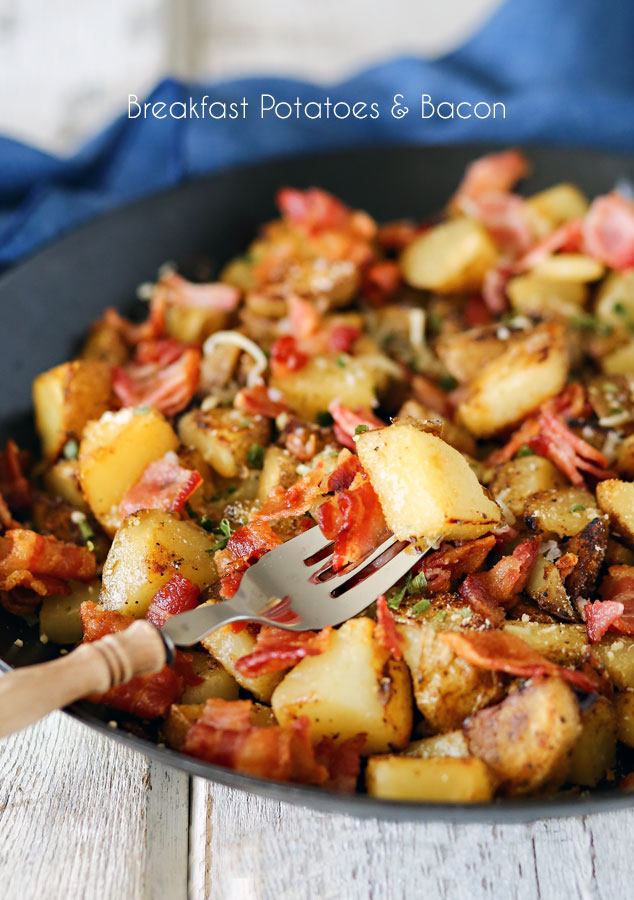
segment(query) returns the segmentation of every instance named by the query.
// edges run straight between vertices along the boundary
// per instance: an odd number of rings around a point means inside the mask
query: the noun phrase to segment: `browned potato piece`
[[[499,674],[473,666],[453,653],[451,648],[437,640],[437,633],[432,626],[419,622],[410,624],[398,624],[397,629],[403,638],[403,655],[411,674],[416,705],[434,732],[448,732],[460,726],[466,717],[499,700],[504,694],[503,680]]]
[[[513,459],[496,469],[493,479],[489,484],[489,489],[498,503],[505,509],[509,509],[514,516],[518,517],[522,515],[527,498],[540,492],[566,486],[566,480],[550,460],[537,455],[533,455]]]
[[[509,341],[517,340],[518,334],[506,329],[507,338],[503,340],[497,335],[501,328],[497,326],[486,326],[444,335],[437,340],[435,346],[436,351],[448,371],[457,381],[462,383],[470,381],[480,373],[484,367],[503,354],[509,347]]]
[[[220,310],[216,310],[171,303],[167,305],[165,312],[165,321],[167,333],[172,337],[185,343],[202,343],[209,335],[226,327],[230,318],[229,314]]]
[[[413,758],[404,756],[387,755],[371,757],[366,770],[366,787],[369,795],[386,799],[446,803],[484,803],[492,799],[496,783],[489,769],[481,760],[473,758],[440,757],[432,758]]]
[[[185,741],[188,732],[191,727],[201,716],[203,711],[204,703],[196,704],[172,704],[169,709],[164,728],[166,742],[172,749],[180,750]]]
[[[618,446],[615,467],[618,473],[628,478],[634,478],[634,433],[624,438]]]
[[[56,459],[67,441],[72,438],[79,440],[87,422],[92,419],[97,419],[109,408],[111,400],[111,368],[107,363],[94,360],[75,360],[56,367],[38,376],[33,383],[33,399],[35,410],[36,426],[42,442],[43,455],[50,460]]]
[[[581,711],[581,733],[573,749],[570,769],[567,780],[574,784],[587,787],[595,787],[614,766],[616,761],[617,718],[614,706],[606,697],[596,696],[591,706]]]
[[[601,359],[601,367],[604,373],[608,375],[628,375],[634,373],[634,338],[625,344],[613,350]]]
[[[201,704],[210,698],[219,698],[230,701],[239,699],[239,686],[233,677],[207,652],[189,651],[192,658],[191,664],[195,674],[202,679],[202,684],[190,685],[186,686],[180,699],[183,704]]]
[[[40,636],[46,636],[46,640],[61,644],[74,644],[82,640],[83,632],[81,618],[79,612],[81,604],[86,601],[98,602],[100,586],[100,581],[95,581],[87,583],[73,581],[69,582],[70,594],[55,595],[44,598],[39,613]]]
[[[476,456],[476,444],[471,434],[458,424],[444,418],[430,408],[411,398],[405,402],[399,411],[398,418],[411,418],[420,422],[437,421],[441,423],[440,437],[461,452],[469,456]]]
[[[573,184],[562,182],[528,197],[525,203],[532,221],[535,218],[544,224],[546,234],[571,220],[583,217],[588,209],[588,200],[579,189]]]
[[[217,629],[205,637],[201,642],[206,649],[233,677],[239,685],[247,690],[259,700],[266,702],[270,701],[272,693],[283,677],[283,673],[273,673],[252,677],[244,675],[236,669],[235,663],[238,659],[251,653],[255,646],[256,639],[250,630],[246,629],[239,632],[234,632],[231,627]]]
[[[418,758],[451,757],[463,758],[469,756],[469,750],[462,730],[449,731],[413,742],[403,751],[401,755]]]
[[[634,547],[634,483],[611,479],[598,483],[596,490],[596,496],[600,507],[609,517],[611,526],[629,546]]]
[[[460,217],[436,226],[417,237],[408,245],[401,258],[401,267],[405,281],[413,287],[431,290],[441,293],[466,292],[479,289],[488,270],[495,265],[498,253],[495,245],[482,225],[471,219]]]
[[[595,314],[616,332],[628,336],[631,323],[634,322],[634,271],[630,269],[625,271],[611,271],[599,287],[596,295]]]
[[[501,512],[498,506],[488,498],[464,456],[443,440],[408,423],[397,423],[388,427],[360,434],[356,442],[358,456],[378,496],[388,525],[398,538],[404,540],[414,537],[432,542],[442,536],[449,540],[476,538],[489,531],[501,521]]]
[[[95,360],[107,363],[112,366],[122,366],[128,361],[130,352],[120,330],[114,325],[103,319],[96,322],[92,327],[84,344],[80,355],[82,359]]]
[[[465,723],[464,730],[471,753],[486,762],[499,780],[502,792],[509,795],[529,794],[537,790],[555,790],[564,782],[569,771],[573,749],[582,732],[579,710],[574,693],[561,678],[536,678],[526,682],[524,686],[511,691],[504,701],[498,705],[478,712]]]
[[[587,285],[581,282],[556,281],[539,278],[532,275],[520,275],[510,279],[507,285],[507,294],[512,308],[523,315],[570,317],[577,315],[582,311],[586,304],[589,294]]]
[[[78,509],[87,512],[89,508],[81,491],[79,483],[79,463],[77,459],[61,459],[45,471],[43,481],[45,489],[53,495],[62,498]]]
[[[563,329],[559,323],[552,321],[538,326],[525,334],[522,340],[514,341],[504,353],[488,364],[470,383],[465,398],[458,406],[458,414],[461,421],[478,438],[491,436],[519,421],[546,400],[559,392],[565,384],[569,366],[568,353]]]
[[[542,609],[560,618],[572,621],[576,619],[574,608],[564,585],[559,571],[555,565],[543,556],[539,556],[532,569],[526,586],[526,592],[538,605]]]
[[[178,427],[179,435],[184,444],[198,449],[205,460],[223,477],[233,478],[241,474],[246,467],[249,450],[255,445],[265,446],[269,442],[270,426],[268,419],[262,416],[248,414],[236,409],[217,408],[208,410],[196,409],[184,415],[180,420]]]
[[[280,725],[289,725],[302,715],[308,716],[311,726],[311,737],[314,743],[327,736],[338,742],[362,733],[368,734],[363,752],[370,754],[404,748],[409,742],[412,725],[412,697],[409,673],[404,662],[392,659],[388,650],[374,637],[375,625],[373,620],[363,617],[346,621],[332,633],[328,646],[320,655],[303,658],[283,679],[273,693],[270,704]]]
[[[297,470],[297,461],[287,450],[274,446],[269,446],[266,451],[258,489],[257,498],[260,502],[264,501],[271,491],[278,486],[288,489],[299,477]]]
[[[601,512],[592,494],[584,489],[571,487],[540,492],[527,499],[524,508],[524,517],[527,525],[534,531],[542,533],[546,537],[564,537],[576,535],[581,531],[594,519],[601,516]]]
[[[538,262],[532,269],[532,273],[536,278],[545,279],[567,283],[574,282],[584,283],[598,281],[604,273],[605,265],[593,257],[580,254],[566,253],[557,253]]]
[[[594,593],[600,569],[604,561],[608,540],[608,531],[607,526],[603,518],[597,518],[592,521],[581,531],[567,541],[564,548],[566,552],[575,554],[578,558],[577,564],[566,580],[566,588],[574,605],[580,598],[590,598]]]
[[[112,537],[122,521],[118,508],[125,493],[136,483],[150,463],[162,458],[167,452],[177,450],[178,440],[171,426],[157,410],[149,409],[141,412],[130,408],[125,408],[115,412],[106,412],[98,421],[93,421],[86,427],[79,451],[79,475],[82,491],[95,516],[107,533]]]
[[[627,691],[616,693],[614,697],[614,706],[617,720],[618,740],[630,747],[634,747],[634,690]]]

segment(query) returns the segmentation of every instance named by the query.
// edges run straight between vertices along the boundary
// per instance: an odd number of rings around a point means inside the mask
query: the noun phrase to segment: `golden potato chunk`
[[[547,317],[554,316],[570,317],[578,315],[585,305],[589,295],[587,285],[582,282],[548,280],[544,278],[538,278],[532,274],[515,276],[507,284],[507,294],[512,308],[521,314]]]
[[[43,478],[44,487],[51,494],[67,501],[79,510],[88,511],[89,507],[81,491],[79,480],[79,463],[77,459],[60,459],[45,471]]]
[[[617,727],[617,717],[613,703],[605,697],[596,696],[591,706],[581,711],[581,733],[574,746],[567,780],[574,784],[586,787],[595,787],[615,765],[616,759]]]
[[[524,517],[527,524],[532,530],[542,533],[546,537],[566,537],[578,534],[594,519],[602,515],[593,495],[583,488],[568,487],[540,492],[529,497],[524,506]]]
[[[404,756],[386,755],[372,757],[368,762],[366,773],[366,787],[369,795],[386,799],[425,802],[452,803],[483,803],[492,800],[495,788],[495,782],[489,769],[480,759],[472,758],[439,757],[435,758],[413,758]]]
[[[208,652],[227,670],[240,686],[246,689],[258,699],[264,702],[270,702],[272,693],[283,677],[282,673],[278,672],[256,676],[247,676],[237,670],[235,664],[237,660],[253,652],[256,641],[255,637],[250,630],[246,629],[235,633],[230,627],[216,629],[205,637],[201,642]]]
[[[621,481],[616,479],[610,479],[598,483],[596,491],[597,500],[602,511],[606,513],[609,517],[611,527],[630,547],[634,547],[634,483]]]
[[[543,259],[530,270],[535,278],[566,282],[583,283],[596,281],[601,278],[605,270],[604,265],[595,258],[580,254],[564,253],[559,253]]]
[[[406,540],[414,537],[433,542],[442,537],[449,540],[477,538],[502,521],[499,506],[487,497],[475,474],[462,454],[441,439],[410,424],[395,424],[386,428],[367,432],[358,436],[356,444],[359,458],[378,496],[388,525],[399,539]]]
[[[82,640],[83,632],[79,608],[84,601],[98,602],[99,594],[101,585],[99,581],[87,582],[89,583],[72,581],[69,584],[71,590],[70,594],[54,595],[44,598],[39,614],[40,635],[55,643],[62,644],[73,644]]]
[[[601,367],[603,372],[608,375],[629,375],[634,373],[634,340],[629,340],[627,343],[619,347],[608,354],[601,359]]]
[[[553,662],[570,667],[575,667],[583,661],[584,655],[589,650],[587,631],[585,625],[530,622],[508,620],[502,623],[502,629],[523,640],[534,649]]]
[[[634,691],[631,690],[622,692],[616,693],[614,697],[614,706],[616,715],[618,740],[630,747],[634,747]]]
[[[202,679],[202,684],[190,685],[186,686],[180,698],[183,704],[203,704],[208,698],[219,698],[230,701],[239,699],[239,686],[233,676],[207,652],[196,652],[188,651],[192,658],[191,664],[195,674]]]
[[[488,364],[470,384],[465,398],[458,406],[459,418],[473,434],[479,437],[488,437],[516,423],[562,389],[566,381],[569,365],[568,353],[561,324],[549,321],[533,329],[520,341],[513,342],[505,352]]]
[[[569,221],[583,217],[588,209],[588,200],[578,187],[569,183],[562,182],[528,197],[525,202],[527,210],[531,217],[536,217],[547,226],[546,233],[555,229]]]
[[[183,443],[199,450],[206,462],[222,476],[228,478],[233,478],[241,474],[246,468],[250,449],[255,446],[263,446],[269,443],[270,425],[267,418],[257,415],[250,415],[233,408],[215,408],[209,410],[197,409],[185,414],[180,420],[178,427],[179,435]]]
[[[112,368],[105,362],[84,359],[65,363],[38,376],[33,383],[33,397],[36,425],[42,444],[43,455],[49,460],[55,460],[69,439],[80,439],[85,426],[89,420],[97,419],[110,407],[111,398]]]
[[[500,699],[504,694],[503,680],[497,673],[473,666],[455,654],[449,647],[438,640],[436,630],[429,625],[418,622],[410,624],[398,624],[397,629],[403,638],[403,655],[411,674],[416,705],[433,731],[448,732],[460,726],[467,716]]]
[[[328,646],[320,655],[305,658],[286,675],[273,693],[271,701],[276,718],[281,725],[289,725],[302,715],[308,716],[311,724],[311,737],[316,743],[325,735],[337,740],[344,740],[363,732],[367,734],[364,752],[370,754],[404,748],[408,744],[412,725],[412,697],[409,673],[404,661],[395,661],[384,646],[378,643],[374,636],[375,622],[368,618],[350,619],[333,633]]]
[[[496,264],[498,252],[496,246],[482,225],[471,219],[460,217],[436,226],[413,240],[407,247],[401,257],[401,267],[405,281],[411,286],[443,293],[463,292],[479,289],[488,270]]]
[[[625,335],[629,335],[631,323],[634,322],[634,270],[630,269],[622,272],[613,271],[609,273],[597,290],[595,306],[595,314],[616,332]]]
[[[500,705],[480,711],[465,723],[464,731],[471,753],[486,762],[499,780],[502,792],[509,795],[519,795],[531,793],[537,790],[555,790],[565,781],[570,767],[573,749],[581,734],[582,728],[578,706],[573,690],[560,678],[537,678],[526,682],[524,686],[512,691]]]
[[[566,486],[567,481],[550,460],[537,455],[531,455],[513,459],[497,468],[489,488],[495,499],[504,509],[509,509],[514,516],[519,517],[524,511],[526,499],[540,492]]]
[[[118,508],[125,493],[136,483],[150,463],[161,458],[169,451],[175,451],[178,446],[178,440],[171,426],[157,410],[137,411],[128,407],[115,412],[107,412],[99,419],[89,423],[85,430],[79,451],[79,479],[83,493],[94,515],[108,534],[112,537],[122,521]]]
[[[258,489],[257,498],[260,502],[264,501],[269,494],[275,487],[280,486],[285,489],[291,486],[299,477],[297,470],[298,463],[296,458],[292,457],[289,451],[275,446],[269,446],[266,450]]]
[[[469,751],[462,729],[436,735],[413,742],[403,751],[401,755],[418,758],[450,757],[463,758],[469,756]]]
[[[103,568],[103,586],[99,602],[107,609],[114,610],[135,618],[143,617],[157,591],[177,573],[187,578],[203,590],[218,580],[212,553],[208,552],[212,545],[209,534],[191,520],[182,520],[174,514],[158,510],[143,510],[127,517],[115,536]]]

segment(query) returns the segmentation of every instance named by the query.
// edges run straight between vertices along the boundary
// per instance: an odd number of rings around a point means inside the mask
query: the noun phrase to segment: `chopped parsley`
[[[218,528],[213,529],[214,534],[219,536],[213,545],[206,552],[211,553],[215,553],[216,551],[225,549],[232,533],[232,529],[229,520],[224,517],[220,522]]]
[[[134,410],[134,414],[137,415],[143,415],[149,413],[152,407],[146,406],[142,407],[136,407]]]
[[[214,521],[211,517],[206,514],[202,514],[199,520],[199,525],[206,531],[211,533],[214,529]]]
[[[347,360],[345,356],[341,355],[337,358],[336,362],[337,366],[341,368],[346,368],[347,362]]]
[[[439,380],[439,385],[443,391],[448,392],[453,390],[457,387],[458,383],[456,379],[450,374],[444,374]]]
[[[616,301],[612,307],[612,311],[616,314],[622,317],[628,317],[628,311],[624,303],[620,301]]]
[[[609,412],[614,415],[620,414],[624,412],[625,411],[623,407],[619,405],[613,405],[612,407],[611,405]]]
[[[427,324],[429,331],[433,334],[437,334],[440,332],[442,325],[442,318],[437,312],[428,312],[427,319]]]
[[[417,615],[426,611],[431,607],[431,601],[427,598],[423,598],[411,608],[413,613]]]
[[[73,439],[69,439],[65,444],[63,448],[63,456],[68,460],[72,460],[77,459],[79,451],[79,446],[77,440]]]
[[[529,445],[525,444],[520,447],[515,455],[516,458],[519,459],[531,456],[536,455],[534,451]]]
[[[247,453],[247,466],[252,469],[261,469],[263,465],[265,452],[265,448],[258,444],[252,444]]]
[[[318,425],[324,428],[332,426],[334,424],[334,420],[332,416],[329,411],[325,410],[321,410],[317,412],[316,419]]]
[[[427,589],[427,580],[425,574],[421,571],[409,582],[407,588],[409,594],[423,594]]]
[[[586,511],[586,507],[584,505],[575,503],[577,504],[573,504],[570,508],[571,513],[575,513],[582,512]]]
[[[571,326],[579,330],[593,332],[599,336],[605,337],[610,335],[612,330],[609,324],[593,315],[584,313],[570,317],[569,322]]]
[[[602,385],[602,389],[604,393],[609,395],[618,393],[619,390],[618,385],[612,382],[604,382]]]
[[[387,599],[387,604],[390,609],[394,610],[399,608],[409,588],[411,581],[411,573],[408,573],[406,580],[403,586],[396,591],[391,597]]]
[[[433,622],[441,624],[445,619],[447,614],[447,610],[439,610],[435,617],[434,616]]]
[[[354,432],[355,435],[359,435],[369,431],[369,426],[366,424],[360,424],[355,427]]]
[[[88,550],[92,552],[95,549],[94,540],[95,535],[90,525],[85,518],[78,519],[77,523],[79,530]]]

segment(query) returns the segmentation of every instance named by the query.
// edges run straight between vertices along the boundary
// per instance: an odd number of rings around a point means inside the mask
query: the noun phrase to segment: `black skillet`
[[[107,305],[130,311],[138,283],[152,279],[162,262],[176,260],[184,273],[211,278],[223,262],[246,246],[260,224],[274,215],[274,194],[281,185],[320,186],[335,193],[352,206],[366,209],[379,220],[411,217],[421,219],[440,209],[457,184],[466,164],[489,147],[475,146],[420,148],[411,146],[373,149],[360,149],[271,161],[188,182],[111,213],[63,237],[0,278],[0,385],[0,440],[13,436],[21,445],[35,447],[30,408],[31,382],[38,373],[71,357],[82,336]],[[139,725],[133,732],[109,727],[113,711],[80,702],[66,711],[81,722],[162,762],[219,783],[274,799],[336,813],[395,820],[512,822],[617,809],[633,805],[634,799],[616,789],[543,799],[512,800],[472,806],[379,801],[363,795],[341,796],[317,789],[256,778],[195,760],[155,744],[153,728]],[[565,149],[535,148],[528,150],[535,172],[522,188],[529,193],[563,180],[574,182],[591,195],[608,191],[621,179],[634,181],[634,159],[613,154]],[[29,628],[22,619],[5,614],[0,617],[0,668],[8,668],[49,659],[60,648],[40,643],[37,629]],[[24,647],[13,644],[20,637]]]

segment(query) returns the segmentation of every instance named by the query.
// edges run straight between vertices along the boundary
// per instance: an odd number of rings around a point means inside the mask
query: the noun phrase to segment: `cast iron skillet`
[[[157,268],[166,260],[176,260],[184,273],[211,277],[225,260],[245,247],[261,223],[274,216],[274,192],[282,185],[325,187],[354,207],[365,208],[379,220],[409,217],[422,218],[442,208],[469,160],[491,148],[480,146],[419,148],[410,146],[352,150],[272,161],[194,180],[114,212],[66,235],[0,279],[0,385],[0,440],[13,436],[24,446],[35,447],[30,408],[31,381],[37,374],[70,358],[89,326],[109,304],[129,312],[134,303],[136,285],[155,276]],[[315,789],[252,777],[193,759],[153,743],[153,728],[137,724],[131,731],[107,725],[117,715],[108,709],[80,702],[67,710],[73,717],[119,741],[162,762],[222,784],[271,798],[335,813],[387,819],[508,822],[592,812],[630,806],[634,799],[616,790],[470,806],[379,801],[362,795],[342,796]],[[523,186],[528,193],[566,179],[580,185],[589,195],[606,192],[620,179],[634,180],[634,159],[611,154],[562,149],[531,148],[534,174]],[[5,669],[56,656],[58,647],[40,644],[37,628],[29,628],[22,619],[5,614],[0,617],[0,667]],[[20,636],[23,648],[13,643]]]

